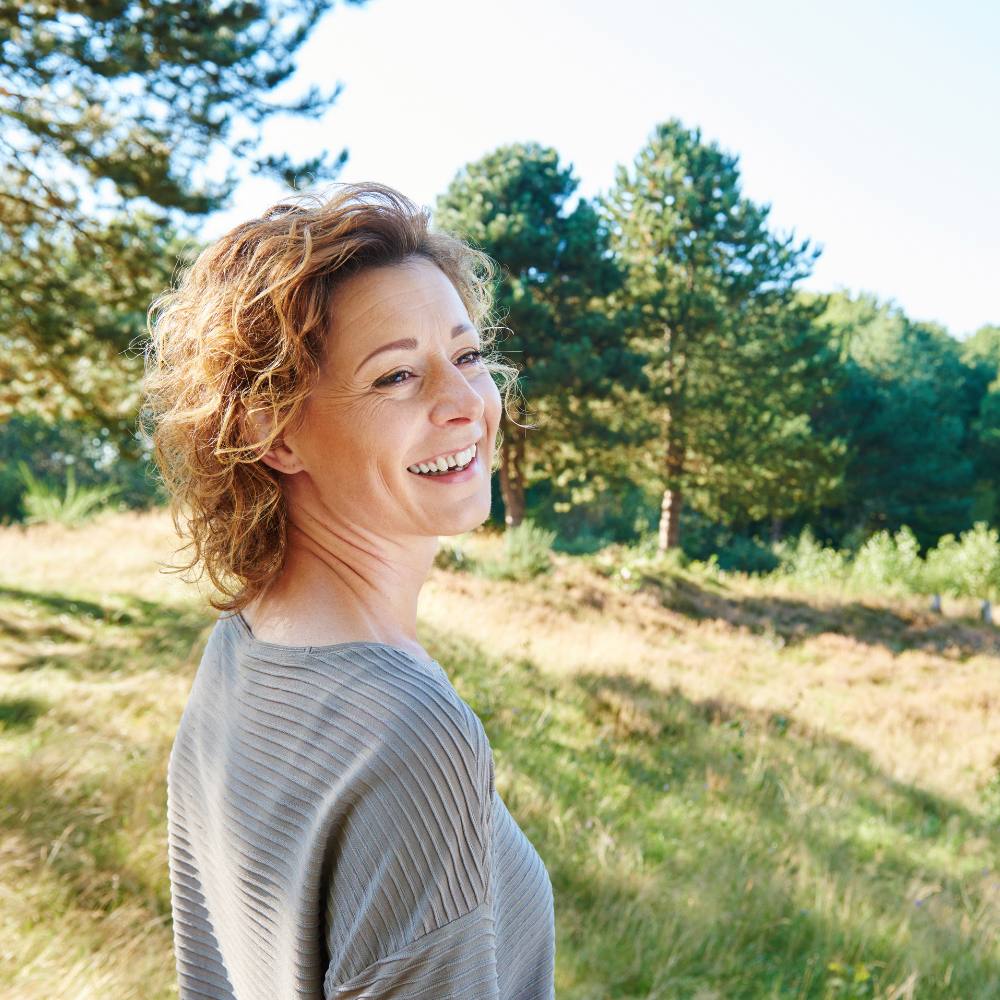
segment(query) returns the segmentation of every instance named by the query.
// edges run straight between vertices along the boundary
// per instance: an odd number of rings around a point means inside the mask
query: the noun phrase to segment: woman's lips
[[[416,477],[424,480],[445,483],[461,483],[478,475],[480,468],[480,450],[477,446],[475,455],[469,464],[461,470],[445,472],[435,475],[410,472]]]

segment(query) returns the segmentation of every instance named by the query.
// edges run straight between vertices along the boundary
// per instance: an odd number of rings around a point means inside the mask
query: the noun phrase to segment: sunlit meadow
[[[421,596],[420,638],[483,721],[494,747],[497,789],[546,862],[556,892],[557,994],[561,1000],[612,998],[986,998],[1000,996],[1000,632],[977,622],[972,604],[931,612],[925,599],[897,599],[690,568],[671,572],[631,569],[629,551],[612,547],[590,556],[554,555],[552,572],[519,582],[483,571],[503,558],[501,538],[479,531],[460,540],[461,560],[441,559]],[[104,998],[154,1000],[175,996],[165,832],[165,773],[173,735],[213,619],[204,590],[157,569],[170,561],[176,541],[168,515],[107,512],[79,529],[47,525],[0,528],[0,953],[0,996],[22,1000]]]

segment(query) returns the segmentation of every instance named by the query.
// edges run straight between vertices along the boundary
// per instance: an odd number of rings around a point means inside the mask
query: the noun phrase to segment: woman
[[[517,371],[489,353],[488,325],[493,273],[489,258],[449,235],[429,231],[427,215],[392,189],[373,184],[340,186],[329,196],[299,196],[220,238],[152,308],[142,413],[178,529],[194,552],[184,570],[200,565],[223,597],[211,601],[220,614],[208,639],[171,752],[168,773],[168,850],[179,997],[272,1000],[352,998],[554,998],[553,890],[544,865],[495,791],[491,748],[482,724],[416,638],[417,597],[433,563],[439,536],[470,531],[488,518],[502,400],[492,374],[498,373],[507,400]]]

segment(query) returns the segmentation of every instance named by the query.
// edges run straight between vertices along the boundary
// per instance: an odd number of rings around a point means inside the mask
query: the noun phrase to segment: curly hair
[[[343,280],[366,268],[397,264],[417,256],[433,261],[451,281],[480,333],[484,364],[499,383],[505,415],[517,390],[518,369],[493,351],[495,263],[485,253],[451,234],[430,229],[430,213],[385,184],[336,184],[324,192],[296,194],[208,245],[148,310],[139,434],[151,449],[179,537],[190,539],[178,552],[193,548],[189,561],[168,571],[187,572],[199,566],[223,597],[208,599],[218,611],[241,611],[283,567],[286,543],[286,509],[279,474],[260,460],[285,430],[300,427],[307,399],[321,370],[332,293]],[[272,422],[265,441],[257,441],[247,425],[249,414],[268,412]]]

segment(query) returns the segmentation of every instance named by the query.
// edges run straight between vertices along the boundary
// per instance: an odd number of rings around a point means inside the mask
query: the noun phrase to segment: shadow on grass
[[[791,597],[742,595],[734,592],[725,582],[702,583],[683,576],[658,576],[641,573],[634,588],[662,606],[695,620],[719,620],[758,635],[766,635],[781,645],[794,646],[809,638],[828,633],[849,636],[865,644],[883,646],[896,654],[906,650],[922,650],[960,661],[979,654],[1000,655],[1000,635],[993,628],[976,626],[961,620],[945,620],[929,611],[912,615],[854,600],[823,608]]]
[[[25,698],[14,697],[0,699],[0,731],[13,732],[23,732],[31,729],[39,718],[51,707],[49,703],[37,698]]]
[[[17,672],[45,668],[64,670],[78,676],[112,672],[132,673],[154,667],[171,670],[171,665],[189,666],[214,623],[214,615],[197,605],[175,606],[117,593],[102,603],[59,593],[2,587],[0,591],[0,640],[10,643],[14,653],[8,655],[6,669]],[[9,603],[15,613],[4,613],[4,603]],[[40,609],[49,616],[37,614]]]

